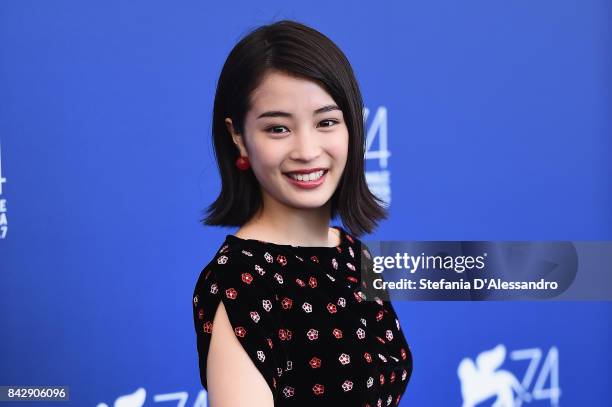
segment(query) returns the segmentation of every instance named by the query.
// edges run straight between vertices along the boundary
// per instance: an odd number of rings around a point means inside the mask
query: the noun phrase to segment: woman
[[[360,289],[368,285],[361,272],[362,255],[369,260],[370,254],[355,236],[370,232],[387,213],[367,187],[364,174],[363,101],[351,67],[343,52],[326,36],[302,24],[286,20],[258,28],[242,39],[230,53],[219,77],[214,106],[213,131],[215,150],[222,181],[221,194],[208,209],[205,224],[240,227],[234,235],[227,235],[212,261],[203,269],[194,289],[193,305],[201,381],[213,406],[332,405],[353,406],[398,405],[412,370],[412,357],[391,302],[366,297]],[[339,214],[346,228],[328,225]]]

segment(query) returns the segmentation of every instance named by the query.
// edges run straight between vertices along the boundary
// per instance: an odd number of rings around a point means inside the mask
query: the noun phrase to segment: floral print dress
[[[314,247],[282,245],[228,235],[212,260],[200,273],[193,295],[193,310],[201,383],[206,390],[206,364],[216,309],[222,300],[237,339],[266,381],[274,397],[275,406],[330,405],[353,406],[381,406],[398,405],[412,373],[412,355],[392,304],[377,297],[367,298],[360,288],[367,283],[361,281],[360,265],[362,255],[371,258],[367,247],[341,227],[334,226],[340,232],[341,242],[337,247]]]

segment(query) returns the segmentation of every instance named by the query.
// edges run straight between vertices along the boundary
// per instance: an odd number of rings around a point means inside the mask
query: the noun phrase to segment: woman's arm
[[[209,402],[211,407],[259,406],[266,407],[273,407],[273,397],[270,388],[262,375],[255,366],[236,337],[224,306],[221,300],[214,317],[211,342],[207,359],[206,377],[207,381]]]

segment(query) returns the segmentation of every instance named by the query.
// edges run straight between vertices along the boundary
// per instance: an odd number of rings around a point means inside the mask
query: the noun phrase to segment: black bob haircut
[[[234,164],[240,153],[233,141],[224,121],[227,117],[231,118],[235,131],[244,136],[244,120],[250,107],[250,96],[268,71],[278,71],[318,83],[327,91],[343,112],[349,135],[347,163],[336,189],[331,198],[331,219],[339,215],[345,227],[355,236],[370,232],[376,227],[379,220],[387,218],[385,204],[370,191],[366,183],[364,158],[365,146],[363,115],[363,101],[356,78],[346,56],[329,38],[316,30],[295,21],[283,20],[274,23],[256,28],[238,42],[229,54],[220,74],[215,95],[212,128],[215,154],[221,177],[221,190],[219,196],[208,208],[202,221],[205,225],[224,226],[241,226],[257,213],[262,204],[260,186],[252,170],[239,171]]]

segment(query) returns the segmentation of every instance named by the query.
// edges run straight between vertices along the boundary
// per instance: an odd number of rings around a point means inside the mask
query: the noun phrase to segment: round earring
[[[236,166],[239,170],[244,171],[248,170],[250,168],[250,164],[249,160],[247,156],[240,156],[236,161]]]

